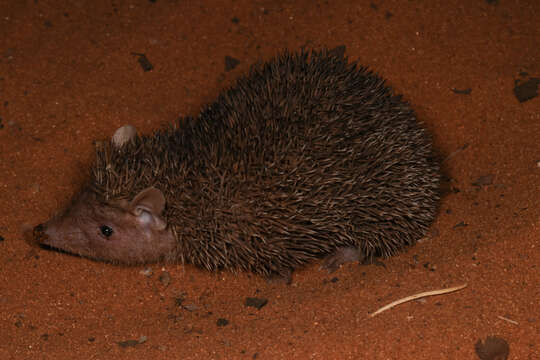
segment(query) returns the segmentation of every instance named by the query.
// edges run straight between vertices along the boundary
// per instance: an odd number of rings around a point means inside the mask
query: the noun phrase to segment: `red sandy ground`
[[[367,1],[180,1],[176,0],[22,1],[2,0],[0,7],[0,237],[0,359],[16,359],[476,359],[474,344],[492,334],[508,341],[511,359],[540,359],[540,163],[540,98],[520,103],[513,94],[514,81],[525,76],[540,78],[540,1]],[[190,266],[152,264],[153,276],[141,275],[142,267],[118,267],[36,248],[26,240],[22,233],[64,207],[82,182],[93,157],[93,140],[109,137],[117,127],[129,122],[145,133],[175,119],[180,114],[193,115],[257,61],[265,61],[283,49],[333,47],[345,44],[348,57],[374,69],[411,103],[434,136],[436,147],[444,157],[469,144],[445,161],[445,170],[451,180],[429,237],[411,249],[384,262],[386,266],[348,264],[332,275],[319,271],[317,263],[294,274],[292,285],[274,284],[249,274],[209,273]],[[458,292],[409,302],[370,319],[367,314],[391,301],[411,294],[464,283],[469,287]],[[269,303],[260,310],[243,305],[246,297],[267,298]],[[145,53],[155,69],[144,73],[134,53]],[[236,57],[241,64],[226,73],[224,56]],[[477,178],[492,174],[492,184],[473,186]],[[469,95],[451,91],[471,88]]]

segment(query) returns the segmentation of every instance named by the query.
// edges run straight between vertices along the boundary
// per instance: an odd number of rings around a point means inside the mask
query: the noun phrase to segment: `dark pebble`
[[[237,67],[240,63],[240,61],[239,60],[229,56],[225,56],[225,71],[228,72],[232,70]]]
[[[454,228],[452,229],[458,229],[456,228],[465,227],[469,225],[467,224],[462,221],[460,222],[452,227]]]
[[[171,279],[169,273],[165,271],[161,273],[159,277],[159,281],[166,287],[170,284]]]
[[[180,294],[174,298],[175,302],[175,305],[179,307],[182,307],[187,295],[186,293],[182,293]]]
[[[471,88],[461,89],[452,88],[451,90],[456,94],[466,95],[470,95],[472,91],[472,89]]]
[[[137,340],[128,340],[124,341],[120,341],[117,343],[120,347],[125,348],[129,347],[133,347],[139,344],[139,341]]]
[[[223,318],[219,318],[216,323],[218,327],[222,327],[228,325],[229,323],[229,321],[227,319]]]
[[[259,310],[263,307],[268,303],[268,300],[266,298],[262,298],[248,297],[245,301],[245,306],[250,307],[254,307],[258,309]]]
[[[516,97],[520,103],[530,100],[538,96],[538,87],[540,84],[540,78],[532,78],[524,82],[520,82],[518,79],[513,90]]]
[[[137,59],[140,65],[144,72],[146,72],[150,71],[154,68],[150,61],[148,59],[145,54],[139,53],[131,53],[134,55],[138,57],[138,59]]]

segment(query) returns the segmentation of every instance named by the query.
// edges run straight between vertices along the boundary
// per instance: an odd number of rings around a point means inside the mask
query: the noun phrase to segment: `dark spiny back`
[[[286,53],[270,62],[253,68],[248,76],[240,79],[235,87],[223,93],[216,102],[206,107],[197,118],[180,119],[178,123],[150,136],[139,137],[119,149],[107,144],[99,146],[91,185],[104,201],[132,197],[147,186],[155,186],[164,192],[167,201],[166,218],[178,238],[178,249],[169,258],[196,264],[211,270],[224,267],[249,270],[262,274],[283,273],[312,259],[331,252],[338,246],[356,245],[365,256],[390,255],[406,245],[412,244],[424,234],[434,217],[438,200],[439,170],[433,158],[430,141],[406,102],[395,96],[377,75],[324,51],[294,54]]]

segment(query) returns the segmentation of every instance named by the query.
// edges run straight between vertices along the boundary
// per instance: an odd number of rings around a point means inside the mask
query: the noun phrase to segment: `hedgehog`
[[[88,180],[66,209],[34,229],[34,236],[42,246],[92,259],[121,264],[168,263],[191,264],[213,271],[224,269],[252,272],[267,277],[289,278],[294,269],[321,258],[323,267],[333,272],[344,263],[390,256],[413,244],[425,235],[437,212],[440,173],[430,137],[407,102],[393,92],[378,75],[341,54],[323,49],[318,51],[283,52],[267,63],[255,65],[229,89],[221,93],[215,102],[205,106],[197,117],[184,117],[148,135],[139,135],[133,126],[126,125],[118,129],[111,138],[96,144],[96,158]]]

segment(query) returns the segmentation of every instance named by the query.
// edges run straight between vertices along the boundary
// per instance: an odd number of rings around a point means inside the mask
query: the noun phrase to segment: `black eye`
[[[102,234],[106,237],[110,237],[113,233],[113,229],[108,226],[104,225],[100,226],[100,228]]]

